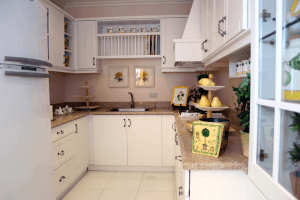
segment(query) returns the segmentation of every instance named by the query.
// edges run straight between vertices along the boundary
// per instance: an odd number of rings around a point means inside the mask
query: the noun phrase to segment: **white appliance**
[[[44,65],[52,66],[46,62],[47,56],[47,9],[37,0],[5,0],[0,2],[0,83],[0,200],[54,200],[55,198],[51,132],[49,89],[49,75],[47,69]]]
[[[201,12],[202,14],[201,4],[201,0],[194,0],[188,19],[183,35],[182,39],[174,39],[175,62],[174,66],[181,67],[199,67],[203,66],[201,54],[202,45],[201,32],[202,23],[201,18],[202,20]]]

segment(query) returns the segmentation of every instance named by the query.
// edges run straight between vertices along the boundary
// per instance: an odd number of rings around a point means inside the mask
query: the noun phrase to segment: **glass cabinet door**
[[[267,199],[278,200],[300,199],[300,0],[261,0],[259,1],[250,1],[253,6],[251,13],[251,32],[252,36],[251,45],[251,55],[253,68],[251,76],[251,115],[250,136],[249,169],[248,173],[249,177]]]

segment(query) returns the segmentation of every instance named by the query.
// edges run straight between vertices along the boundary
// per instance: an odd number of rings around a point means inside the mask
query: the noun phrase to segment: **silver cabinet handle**
[[[219,19],[218,28],[218,32],[223,38],[226,34],[226,31],[221,30],[220,25],[220,24],[225,22],[226,18],[226,16],[224,17],[220,20]]]
[[[131,126],[131,120],[129,118],[128,120],[130,123],[128,126],[129,128]]]
[[[64,133],[61,129],[61,134],[65,134]]]
[[[126,119],[124,119],[124,127],[126,127]]]
[[[178,140],[177,139],[178,133],[176,133],[175,136],[175,142],[178,147]]]
[[[202,50],[205,52],[209,51],[204,47],[204,43],[208,42],[207,41],[207,38],[202,44]]]
[[[75,133],[78,133],[78,126],[79,125],[75,124],[76,129]]]
[[[60,152],[58,152],[58,156],[59,155],[63,156],[64,155],[64,151],[63,150]]]
[[[181,191],[180,190],[182,190],[182,186],[179,187],[179,195],[179,196],[183,195],[183,191]]]
[[[60,182],[67,177],[63,176],[59,179],[59,183]]]
[[[95,65],[95,57],[93,57],[93,65]]]
[[[166,62],[166,58],[167,57],[163,56],[164,60],[163,64],[167,63]]]

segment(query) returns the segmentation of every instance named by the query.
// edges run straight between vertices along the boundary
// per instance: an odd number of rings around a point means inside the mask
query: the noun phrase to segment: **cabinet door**
[[[174,166],[175,156],[175,148],[174,144],[175,132],[175,120],[174,116],[162,116],[162,128],[163,154],[163,166]]]
[[[214,0],[214,6],[215,16],[213,25],[214,27],[214,48],[217,49],[221,47],[225,42],[225,38],[226,34],[223,34],[223,36],[218,32],[221,31],[226,31],[226,20],[224,19],[225,15],[225,0]]]
[[[63,64],[64,60],[64,17],[63,13],[52,7],[50,7],[50,42],[51,40],[50,49],[50,58],[52,54],[52,64],[55,66],[62,67],[65,65]]]
[[[174,67],[175,61],[175,57],[173,40],[176,39],[182,39],[182,36],[186,25],[187,19],[188,18],[164,18],[166,19],[162,19],[161,27],[162,37],[162,53],[163,57],[162,62],[162,67]]]
[[[242,31],[247,28],[247,0],[227,0],[226,11],[226,41],[228,41],[235,37],[236,35]]]
[[[87,118],[85,117],[76,121],[75,120],[75,124],[76,132],[75,130],[76,142],[76,148],[75,153],[77,166],[76,169],[78,174],[82,172],[83,170],[87,168],[88,164],[88,147],[87,122]]]
[[[107,116],[109,115],[102,116],[93,116],[93,125],[94,147],[94,165],[127,165],[127,145],[126,122],[126,115],[113,115]]]
[[[215,47],[214,46],[214,41],[215,43],[214,36],[215,30],[218,30],[215,28],[214,21],[215,18],[214,13],[215,13],[214,6],[214,1],[210,0],[206,0],[208,1],[207,4],[207,41],[204,45],[205,49],[207,49],[207,51],[205,57],[206,57],[214,52]]]
[[[162,166],[162,139],[161,120],[161,116],[154,115],[150,116],[132,115],[134,116],[127,116],[128,146],[128,166]]]
[[[95,69],[96,67],[96,55],[97,57],[96,49],[97,45],[96,40],[96,21],[79,21],[78,24],[78,56],[79,66],[78,64],[79,69],[86,69],[90,68],[91,69]]]
[[[205,48],[208,48],[205,46],[207,46],[206,42],[204,42],[205,41],[207,40],[208,34],[208,0],[202,0],[202,34],[201,36],[203,40],[204,43],[201,45],[204,45]],[[207,57],[208,53],[206,50],[205,52],[202,48],[201,54],[203,59]]]

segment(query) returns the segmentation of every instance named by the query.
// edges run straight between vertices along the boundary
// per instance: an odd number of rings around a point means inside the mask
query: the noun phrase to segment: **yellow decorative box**
[[[223,134],[224,126],[222,123],[208,122],[195,121],[194,123],[193,121],[193,142],[192,153],[195,153],[214,157],[218,157],[219,155]]]

